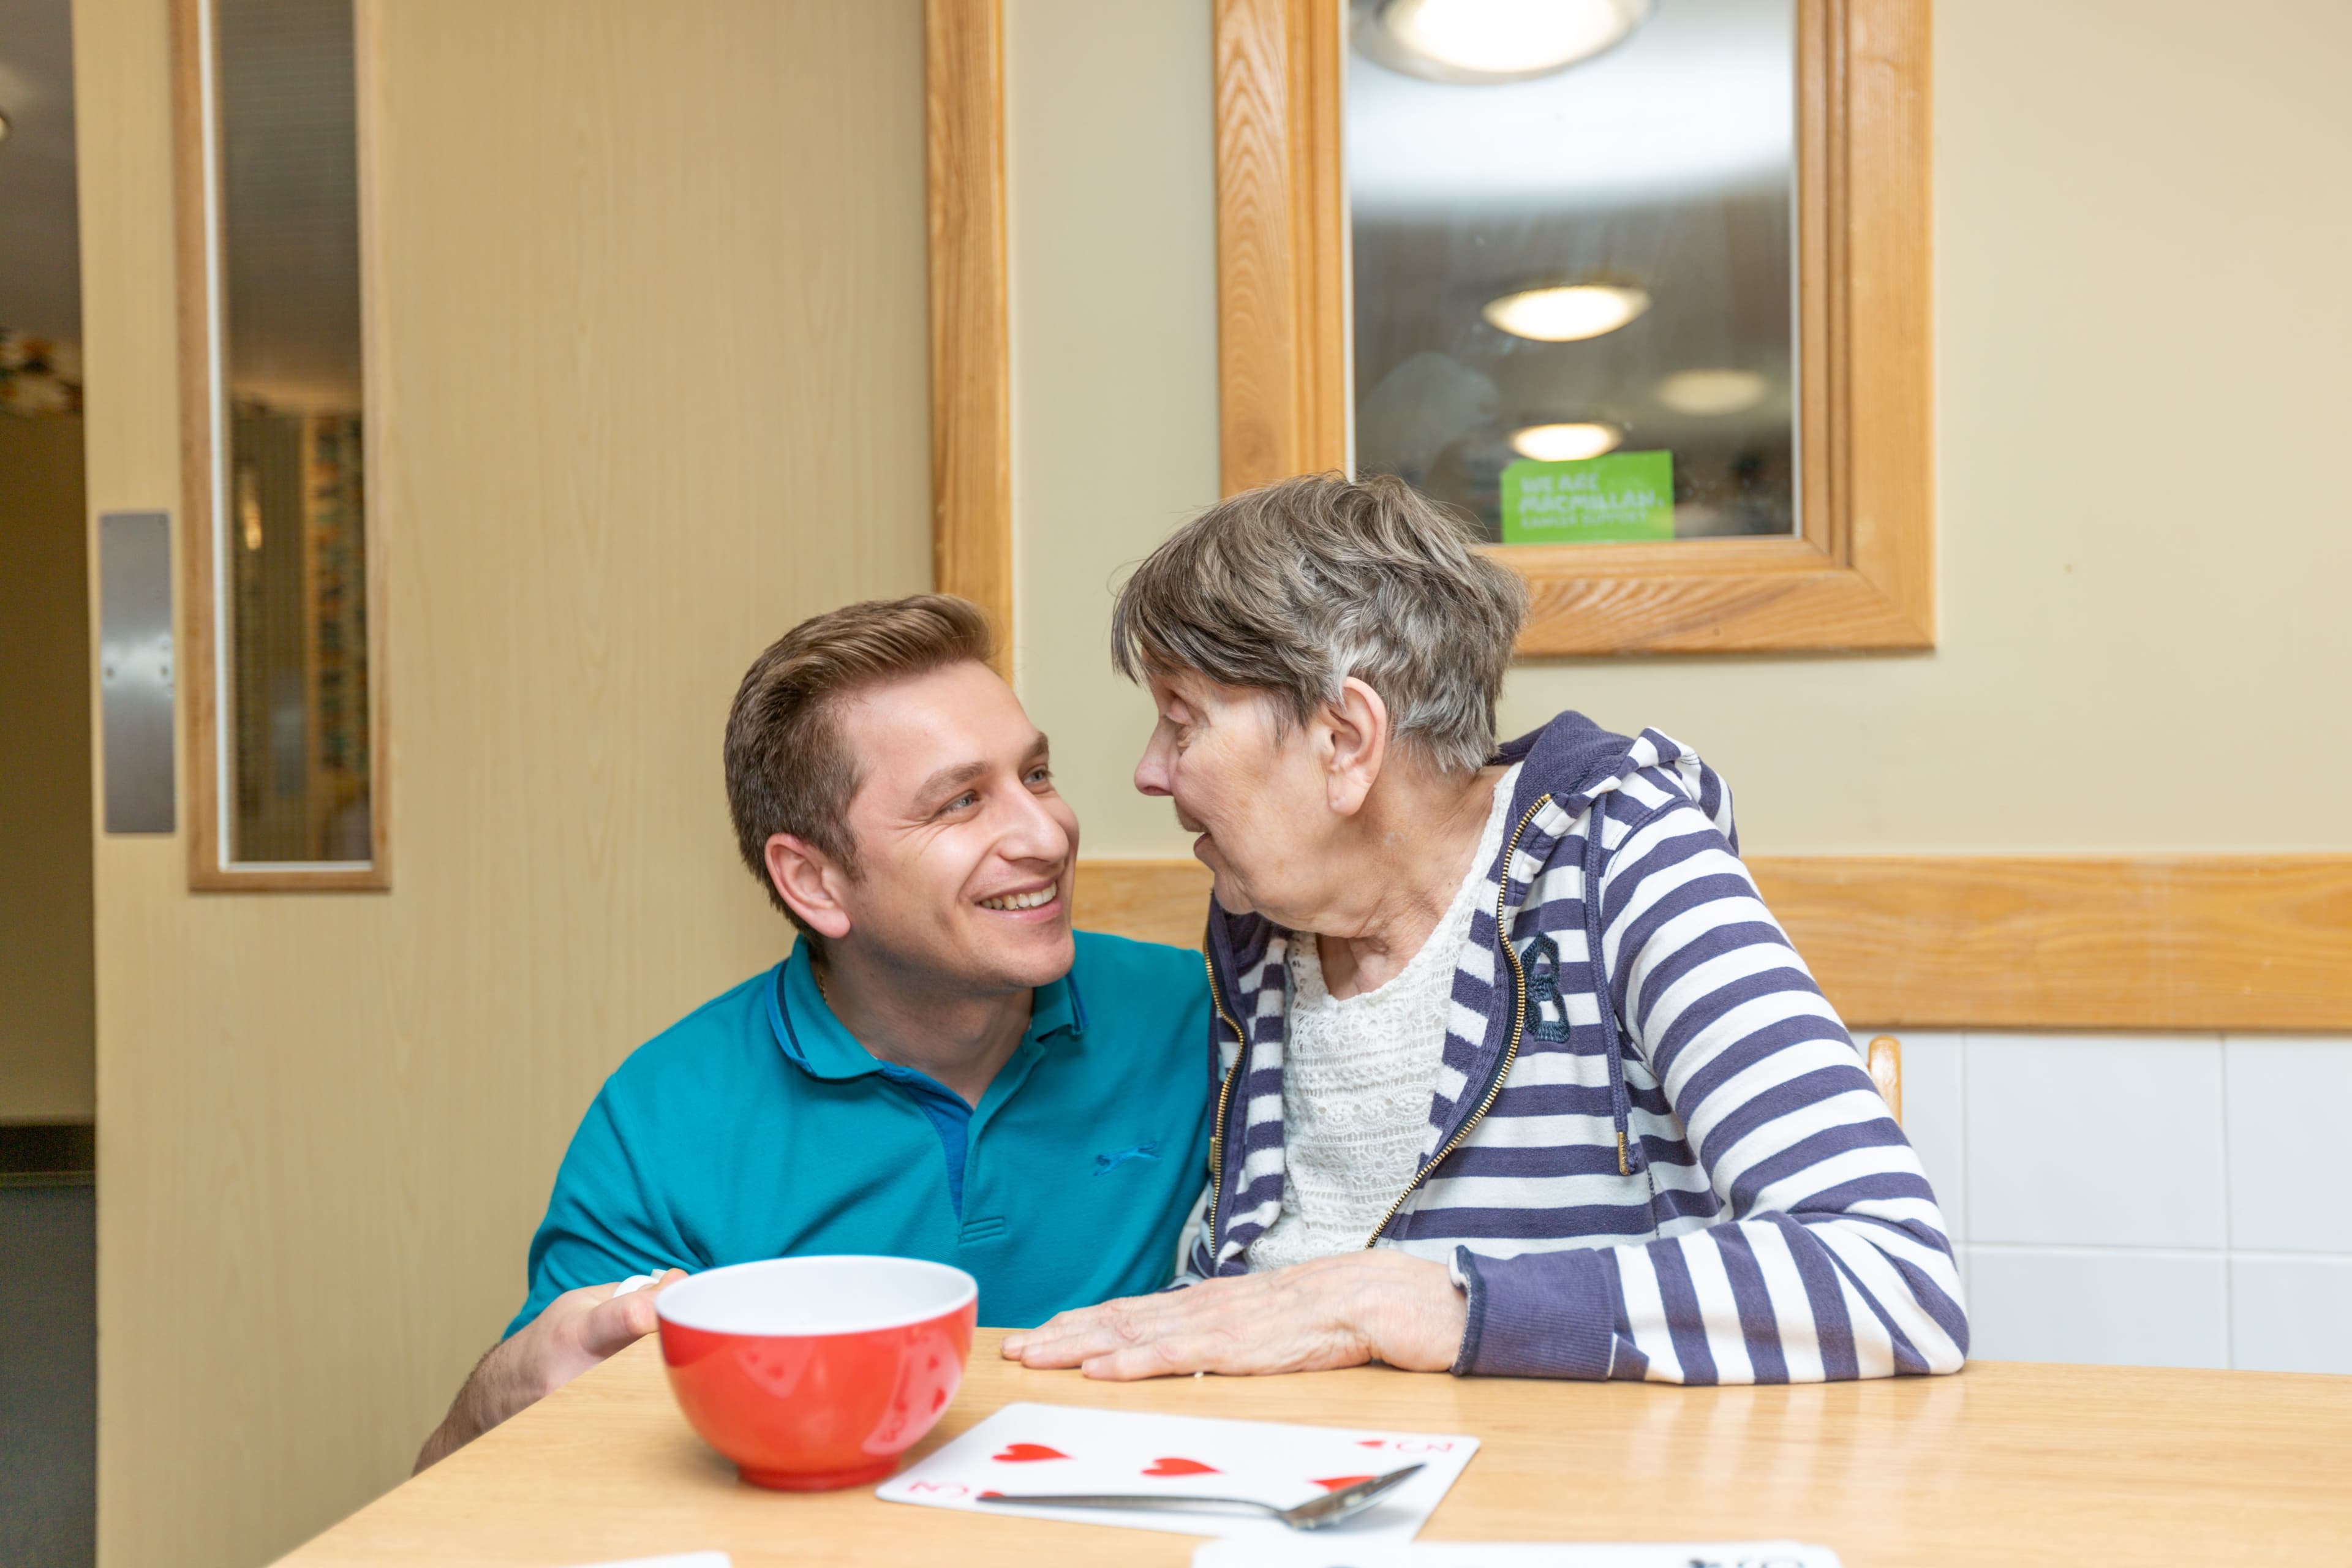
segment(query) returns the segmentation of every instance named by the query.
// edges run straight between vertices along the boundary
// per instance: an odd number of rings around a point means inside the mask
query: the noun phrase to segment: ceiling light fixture
[[[1525,289],[1491,300],[1481,310],[1486,321],[1499,330],[1525,339],[1551,342],[1583,341],[1617,330],[1647,311],[1653,300],[1646,290],[1632,285],[1585,283]]]
[[[1575,461],[1599,457],[1615,449],[1624,439],[1625,432],[1615,425],[1596,421],[1580,421],[1532,425],[1517,429],[1508,439],[1512,449],[1524,458],[1538,461]]]
[[[1654,0],[1387,0],[1374,7],[1373,26],[1358,28],[1359,43],[1382,63],[1434,80],[1475,84],[1514,81],[1550,74],[1602,53],[1626,38],[1648,18]]]
[[[1753,371],[1736,369],[1695,369],[1676,373],[1663,379],[1654,390],[1657,402],[1675,412],[1694,416],[1718,416],[1748,411],[1764,402],[1770,385],[1764,374]]]

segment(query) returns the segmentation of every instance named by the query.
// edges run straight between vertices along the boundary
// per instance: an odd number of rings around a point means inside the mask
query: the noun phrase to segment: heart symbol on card
[[[1358,1475],[1329,1478],[1315,1479],[1312,1483],[1329,1492],[1338,1491],[1357,1484],[1375,1479],[1370,1475]]]
[[[1160,1477],[1221,1473],[1216,1468],[1195,1460],[1181,1458],[1160,1458],[1141,1471],[1146,1477]]]
[[[992,1457],[995,1461],[1020,1463],[1061,1459],[1067,1459],[1069,1456],[1050,1447],[1031,1443],[1012,1443]]]

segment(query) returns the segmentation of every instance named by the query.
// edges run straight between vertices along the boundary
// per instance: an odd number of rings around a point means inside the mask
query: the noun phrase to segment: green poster
[[[1673,468],[1671,451],[1620,452],[1575,461],[1516,460],[1503,470],[1500,482],[1502,542],[1507,544],[1670,540],[1674,537]]]

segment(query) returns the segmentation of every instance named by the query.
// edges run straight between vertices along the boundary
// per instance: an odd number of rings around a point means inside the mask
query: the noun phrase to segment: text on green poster
[[[1501,541],[1507,544],[1672,540],[1674,536],[1673,467],[1671,451],[1621,452],[1575,461],[1515,461],[1501,475]]]

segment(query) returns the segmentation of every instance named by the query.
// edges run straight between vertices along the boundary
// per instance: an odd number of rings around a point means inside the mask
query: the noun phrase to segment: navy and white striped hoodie
[[[1950,1244],[1931,1187],[1836,1016],[1739,861],[1727,790],[1695,753],[1653,730],[1629,741],[1571,711],[1502,749],[1498,761],[1519,763],[1507,830],[1454,975],[1452,1014],[1419,1173],[1368,1242],[1451,1263],[1469,1307],[1455,1373],[1717,1383],[1808,1381],[1956,1371],[1966,1357],[1967,1323]],[[1222,1077],[1211,1151],[1213,1195],[1187,1252],[1186,1280],[1246,1272],[1248,1247],[1278,1217],[1284,1188],[1283,1079],[1289,932],[1257,916],[1230,915],[1212,902],[1207,943]],[[1605,954],[1606,998],[1590,955]]]

